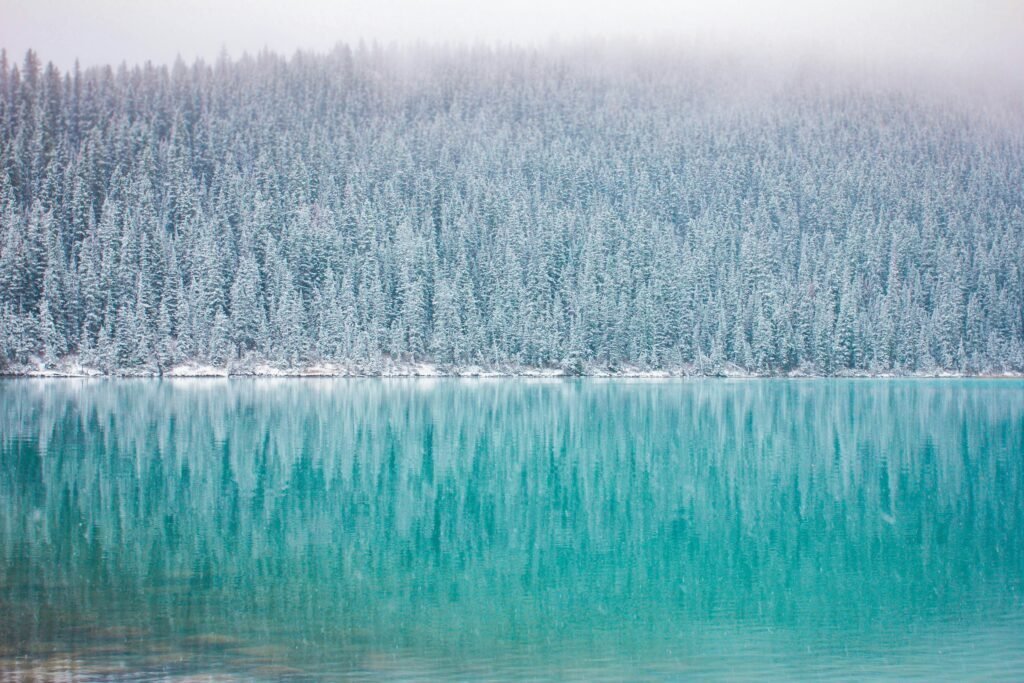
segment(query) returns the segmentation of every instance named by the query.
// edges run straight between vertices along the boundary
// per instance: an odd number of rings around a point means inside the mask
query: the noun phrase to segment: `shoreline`
[[[48,367],[41,361],[0,370],[0,378],[68,378],[89,379],[147,378],[154,379],[217,378],[518,378],[545,379],[601,378],[610,379],[844,379],[860,378],[867,379],[1024,379],[1024,371],[964,372],[938,369],[925,371],[888,371],[848,370],[830,374],[821,373],[809,368],[797,368],[786,372],[772,373],[753,372],[731,363],[711,372],[693,365],[684,365],[661,368],[648,368],[626,365],[614,367],[594,364],[574,369],[562,367],[540,367],[498,364],[493,366],[400,362],[386,359],[377,363],[340,363],[330,362],[293,366],[282,365],[266,362],[239,362],[221,366],[202,363],[184,363],[162,370],[153,367],[123,368],[108,372],[70,360]]]

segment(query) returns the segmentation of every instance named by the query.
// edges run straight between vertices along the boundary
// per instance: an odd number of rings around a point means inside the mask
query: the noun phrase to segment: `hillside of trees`
[[[597,368],[685,368],[710,374],[733,364],[754,373],[931,372],[1024,372],[1024,118],[1018,101],[968,103],[927,90],[797,68],[777,73],[736,62],[662,50],[340,47],[326,55],[268,53],[208,63],[61,70],[30,52],[19,62],[4,55],[0,64],[0,373],[75,364],[109,372],[159,373],[185,363],[244,368],[260,362],[283,368],[331,362],[372,372],[386,363],[432,362],[442,367],[547,367],[587,373]]]

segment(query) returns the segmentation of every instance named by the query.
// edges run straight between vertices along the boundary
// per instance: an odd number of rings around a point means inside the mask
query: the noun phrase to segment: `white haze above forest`
[[[518,0],[514,2],[459,0],[306,0],[299,3],[259,0],[0,0],[0,44],[19,56],[33,48],[65,70],[72,68],[76,59],[84,66],[108,64],[171,64],[179,54],[188,63],[199,57],[212,62],[224,51],[235,58],[269,49],[288,57],[298,50],[327,52],[340,42],[389,44],[548,45],[552,40],[571,44],[581,40],[656,42],[713,52],[801,57],[931,73],[945,80],[954,75],[963,83],[1024,84],[1019,67],[1024,61],[1024,4],[1015,0],[758,0]]]

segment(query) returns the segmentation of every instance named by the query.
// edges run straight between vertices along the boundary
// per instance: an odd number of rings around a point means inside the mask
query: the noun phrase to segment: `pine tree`
[[[238,354],[242,355],[259,348],[265,324],[264,308],[259,279],[258,265],[252,253],[246,252],[241,257],[231,288],[230,308],[231,312],[230,325],[230,335]]]

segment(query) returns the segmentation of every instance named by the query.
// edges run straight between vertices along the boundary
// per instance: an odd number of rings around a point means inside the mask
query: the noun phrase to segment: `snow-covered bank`
[[[891,371],[848,370],[832,375],[826,375],[811,368],[798,368],[782,373],[759,373],[731,364],[712,369],[686,364],[671,367],[655,368],[626,365],[611,366],[598,364],[586,364],[575,367],[538,367],[510,364],[482,365],[454,365],[381,359],[375,362],[324,362],[299,365],[289,365],[264,361],[235,362],[222,366],[201,362],[189,362],[162,369],[152,366],[123,368],[107,371],[81,364],[77,358],[70,358],[60,362],[48,364],[37,358],[25,365],[9,366],[0,371],[0,377],[76,378],[127,377],[171,378],[252,377],[300,378],[325,377],[482,377],[570,378],[575,377],[670,379],[675,378],[813,378],[817,377],[866,378],[1024,378],[1024,371],[963,372],[941,369],[909,371]]]

